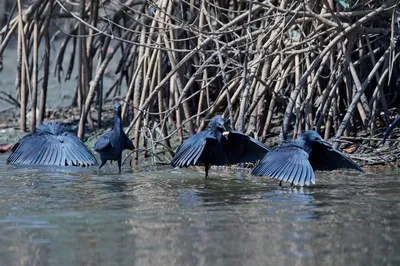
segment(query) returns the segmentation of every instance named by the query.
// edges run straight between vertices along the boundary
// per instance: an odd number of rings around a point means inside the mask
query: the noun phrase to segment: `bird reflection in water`
[[[279,215],[283,211],[289,216],[293,216],[288,221],[293,220],[301,220],[318,219],[319,215],[316,209],[317,207],[315,196],[308,188],[300,187],[286,187],[284,188],[280,188],[263,194],[262,198],[266,205],[266,211],[272,215]]]

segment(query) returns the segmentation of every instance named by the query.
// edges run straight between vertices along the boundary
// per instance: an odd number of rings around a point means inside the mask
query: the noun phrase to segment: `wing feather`
[[[303,166],[301,168],[299,164],[295,164],[295,166],[294,166],[291,174],[293,177],[293,183],[294,185],[298,185],[298,184],[302,186],[305,184],[300,184],[300,180]]]
[[[287,175],[287,171],[288,173],[290,169],[290,162],[288,161],[283,163],[279,161],[274,161],[274,168],[271,172],[271,177],[276,178],[285,182],[289,179],[289,175]]]
[[[68,132],[64,132],[60,137],[59,135],[59,140],[61,140],[62,138],[64,157],[67,158],[71,158],[71,160],[75,160],[76,165],[85,166],[93,165],[97,164],[97,160],[80,139],[76,136]]]
[[[53,143],[50,142],[50,143],[42,148],[47,150],[47,158],[45,162],[46,165],[54,165],[53,158],[54,150],[55,152],[53,145],[54,147]]]
[[[298,172],[299,180],[298,178],[299,182],[298,180],[299,184],[302,184],[300,185],[304,186],[306,178],[305,171],[306,173],[306,168],[302,168],[300,169],[299,170],[299,174]]]
[[[61,150],[57,148],[54,144],[53,146],[54,150],[53,160],[53,164],[56,165],[61,165],[61,155],[60,157]]]
[[[234,164],[250,162],[255,162],[258,160],[262,159],[269,150],[269,149],[266,145],[255,139],[240,132],[236,131],[230,131],[224,143],[224,151],[226,154],[228,164]]]
[[[135,149],[135,147],[131,139],[130,140],[126,134],[124,134],[125,138],[125,144],[124,149],[133,150]]]
[[[43,148],[43,146],[41,147],[37,147],[32,149],[32,150],[36,150],[37,148],[38,152],[37,155],[32,164],[40,164],[40,161],[44,158],[42,157],[46,156],[45,152]]]
[[[315,174],[313,170],[314,169],[307,169],[308,171],[308,176],[311,177],[306,180],[309,180],[308,183],[311,182],[313,184],[315,184]]]
[[[181,164],[184,166],[189,166],[192,162],[194,165],[197,161],[194,160],[197,154],[196,152],[202,153],[201,152],[201,151],[203,147],[200,145],[196,146],[191,146],[187,148],[183,151],[183,154],[181,160]],[[199,150],[200,147],[200,151],[197,150]],[[195,156],[192,155],[195,154]]]
[[[257,166],[253,169],[252,174],[254,175],[261,176],[265,175],[273,178],[281,180],[284,182],[288,182],[301,185],[308,184],[310,179],[312,179],[311,172],[313,175],[313,170],[308,160],[308,155],[305,151],[298,147],[289,143],[287,143],[269,152]]]
[[[261,171],[269,171],[270,174],[269,175],[272,179],[280,169],[283,166],[279,164],[279,162],[271,160],[269,160],[265,162]],[[282,178],[283,177],[279,178],[277,178],[281,180]]]
[[[296,175],[295,175],[297,171],[298,166],[297,164],[293,164],[289,159],[287,165],[283,168],[284,173],[283,174],[284,178],[283,181],[286,182],[294,183],[295,181]]]
[[[54,165],[66,166],[67,165],[76,165],[87,166],[97,164],[96,160],[92,153],[89,151],[81,140],[71,133],[67,132],[63,132],[64,128],[61,123],[55,122],[50,123],[44,123],[39,127],[37,132],[24,137],[15,146],[11,155],[7,158],[7,163],[18,164],[31,164]]]
[[[393,130],[400,122],[400,116],[398,116],[389,126],[385,132],[384,134],[383,143],[384,144],[387,138]]]
[[[196,146],[194,147],[188,151],[187,155],[188,161],[186,162],[186,166],[189,166],[191,164],[195,164],[198,160],[198,159],[201,155],[201,153],[203,149],[204,148],[200,146]]]
[[[94,150],[98,152],[106,148],[107,148],[107,146],[111,145],[110,138],[111,140],[112,131],[109,132],[105,134],[95,143]]]
[[[312,147],[312,151],[310,157],[310,162],[314,170],[330,171],[336,169],[347,168],[356,170],[361,172],[365,172],[361,167],[345,154],[331,146],[332,145],[322,140],[313,142]]]
[[[200,159],[203,152],[206,147],[217,143],[216,137],[212,134],[212,131],[206,130],[193,135],[184,141],[177,151],[174,157],[171,161],[171,166],[176,167],[185,167],[191,165],[196,165],[204,162]]]
[[[193,159],[189,157],[189,155],[191,151],[191,149],[185,149],[182,151],[182,155],[178,161],[178,165],[179,164],[183,166],[185,166],[189,165],[189,161],[190,161]]]

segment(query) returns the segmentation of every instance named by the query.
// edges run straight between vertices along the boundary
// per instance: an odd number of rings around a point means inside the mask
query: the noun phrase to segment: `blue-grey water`
[[[352,172],[317,173],[317,184],[310,187],[299,188],[279,187],[276,180],[262,179],[250,176],[248,170],[211,169],[209,181],[204,180],[204,171],[200,168],[172,169],[167,166],[137,168],[133,171],[125,164],[121,175],[116,174],[116,165],[109,165],[100,171],[95,168],[16,167],[5,164],[6,155],[0,155],[0,265],[400,265],[400,179],[397,171],[377,171],[363,175]]]

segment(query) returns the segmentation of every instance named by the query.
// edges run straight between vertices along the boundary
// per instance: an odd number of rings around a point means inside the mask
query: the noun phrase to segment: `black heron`
[[[303,186],[311,183],[315,184],[315,176],[314,171],[318,170],[325,171],[329,171],[337,169],[346,168],[354,169],[361,172],[365,172],[356,163],[340,151],[331,146],[328,142],[325,142],[317,132],[310,130],[302,133],[298,139],[286,142],[269,152],[252,171],[252,175],[259,176],[267,176],[281,180],[280,185],[284,182],[290,182],[291,184]]]
[[[134,150],[135,148],[131,140],[127,136],[123,130],[123,126],[121,118],[121,105],[118,103],[114,105],[114,125],[113,129],[102,136],[96,143],[93,149],[100,154],[101,162],[99,169],[109,160],[112,161],[117,161],[119,173],[121,173],[121,163],[122,153],[124,149]]]
[[[254,162],[262,158],[269,150],[267,146],[253,138],[236,131],[230,131],[226,136],[222,133],[226,131],[224,118],[218,116],[212,119],[205,130],[193,135],[184,141],[182,145],[178,149],[174,157],[171,162],[171,166],[176,167],[186,167],[192,165],[205,165],[205,178],[207,178],[211,165],[227,165],[250,162]]]
[[[24,137],[17,143],[13,147],[11,155],[7,159],[7,164],[34,164],[47,165],[70,166],[88,166],[97,164],[96,159],[81,140],[75,135],[67,131],[65,126],[61,123],[54,121],[50,122],[42,122],[35,132]]]
[[[384,134],[383,140],[383,144],[384,144],[387,138],[396,126],[397,127],[400,123],[400,116],[398,117],[391,123],[387,129]]]

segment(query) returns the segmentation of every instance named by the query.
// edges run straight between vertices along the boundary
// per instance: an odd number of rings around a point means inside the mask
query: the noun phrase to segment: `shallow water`
[[[114,174],[116,165],[108,166],[99,172],[96,168],[17,167],[5,165],[6,156],[0,155],[0,265],[372,265],[400,265],[400,180],[398,172],[360,174],[351,172],[317,173],[317,185],[306,188],[278,187],[278,181],[251,177],[246,169],[237,171],[211,168],[209,180],[205,181],[202,168],[174,169],[164,166],[133,172],[125,165],[122,175]]]

